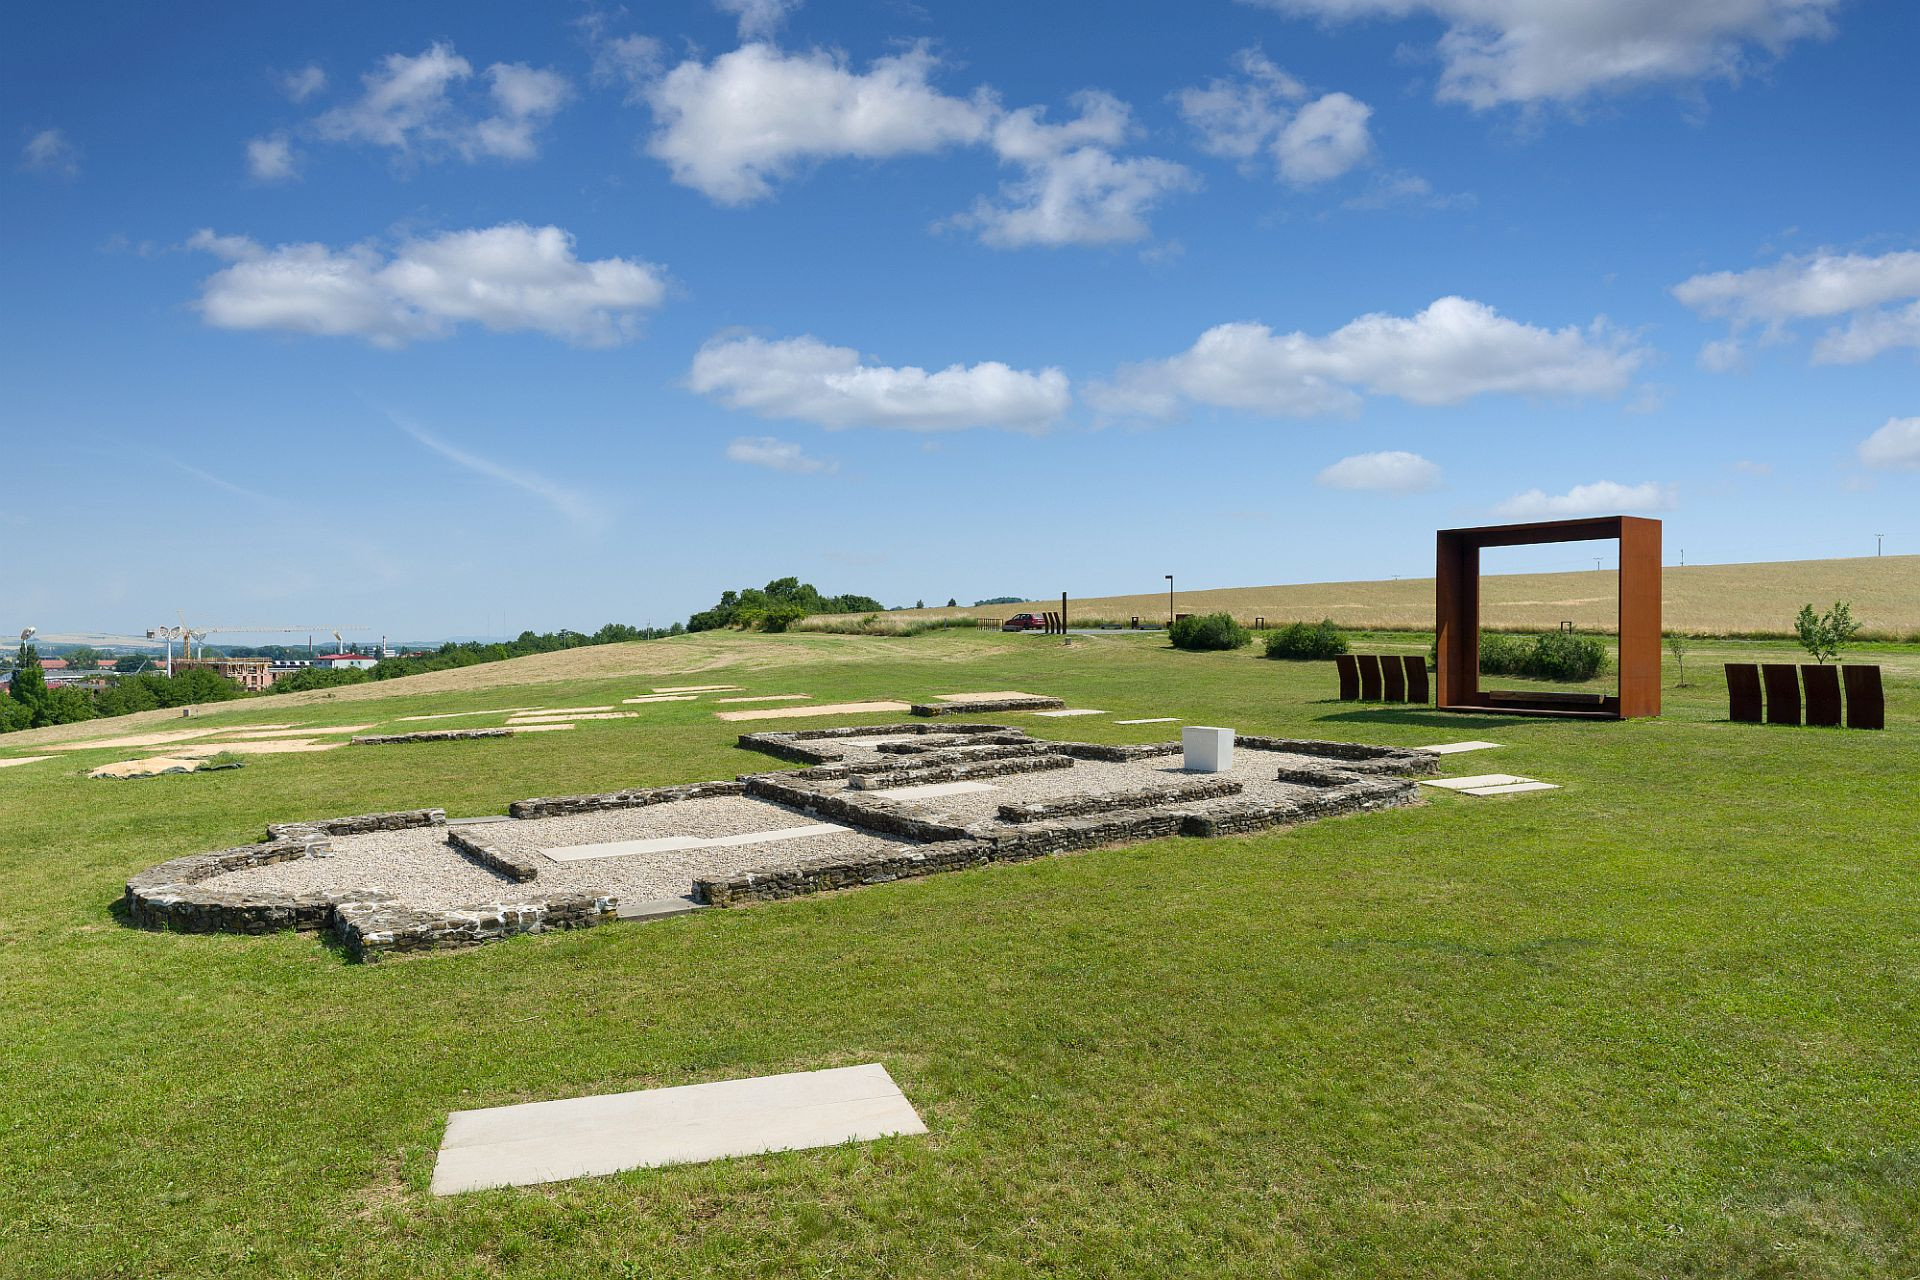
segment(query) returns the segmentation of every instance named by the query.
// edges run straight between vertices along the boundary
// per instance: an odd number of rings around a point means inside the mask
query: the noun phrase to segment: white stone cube
[[[1182,732],[1185,769],[1192,772],[1217,773],[1231,770],[1233,762],[1234,730],[1230,728],[1207,726],[1185,726]]]

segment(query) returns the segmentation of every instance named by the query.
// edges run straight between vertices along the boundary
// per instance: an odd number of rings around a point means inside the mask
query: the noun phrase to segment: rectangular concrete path
[[[529,1185],[635,1169],[924,1133],[926,1127],[884,1067],[876,1064],[451,1113],[431,1184],[432,1193],[442,1195],[488,1188]]]
[[[672,836],[557,847],[543,851],[549,859],[561,862],[716,848],[734,847],[814,837],[847,832],[851,828],[831,823],[812,823],[799,826],[713,837]]]

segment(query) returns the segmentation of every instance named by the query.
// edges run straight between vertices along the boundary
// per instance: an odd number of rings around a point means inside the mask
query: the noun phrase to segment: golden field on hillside
[[[1663,572],[1664,623],[1669,630],[1718,635],[1790,633],[1795,612],[1807,602],[1823,609],[1838,599],[1851,602],[1855,618],[1874,636],[1920,636],[1920,555],[1841,559],[1668,567]],[[1179,590],[1175,605],[1181,613],[1229,612],[1245,624],[1263,617],[1269,624],[1326,618],[1354,628],[1423,629],[1432,627],[1434,586],[1432,578]],[[1612,630],[1617,612],[1616,574],[1612,569],[1593,572],[1489,575],[1483,579],[1483,624],[1497,628],[1550,628],[1565,620],[1586,631]],[[1069,599],[1069,620],[1165,621],[1168,597],[1163,593]],[[1057,599],[1026,604],[900,611],[884,615],[890,620],[960,616],[1004,617],[1017,612],[1059,607]]]

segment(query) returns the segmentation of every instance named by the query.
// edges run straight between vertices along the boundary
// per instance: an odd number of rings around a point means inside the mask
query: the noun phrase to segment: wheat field
[[[1778,635],[1791,633],[1794,615],[1805,602],[1824,608],[1837,600],[1848,601],[1867,634],[1878,638],[1920,636],[1920,555],[1670,567],[1663,570],[1663,615],[1667,629],[1706,635]],[[1423,629],[1432,627],[1434,595],[1432,578],[1183,590],[1176,593],[1176,608],[1183,613],[1228,612],[1247,625],[1263,617],[1268,624],[1326,618],[1353,628]],[[1617,613],[1617,575],[1612,569],[1590,572],[1490,575],[1483,579],[1483,624],[1491,628],[1546,629],[1567,620],[1583,631],[1613,631]],[[1069,621],[1119,620],[1166,621],[1167,595],[1163,593],[1068,599]],[[889,619],[965,616],[1004,617],[1023,610],[1058,609],[1058,598],[1024,604],[897,611]]]

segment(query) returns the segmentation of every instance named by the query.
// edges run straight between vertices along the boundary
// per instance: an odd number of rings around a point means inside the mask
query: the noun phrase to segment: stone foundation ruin
[[[1040,740],[1010,726],[941,720],[744,734],[739,746],[805,766],[721,781],[514,802],[505,818],[453,822],[436,808],[273,826],[259,843],[174,859],[137,874],[126,885],[125,918],[139,927],[199,932],[330,930],[356,959],[450,947],[702,906],[723,907],[1174,835],[1213,837],[1419,802],[1413,777],[1438,769],[1428,753],[1335,742],[1236,735],[1232,767],[1218,773],[1188,773],[1177,742],[1121,746]]]

